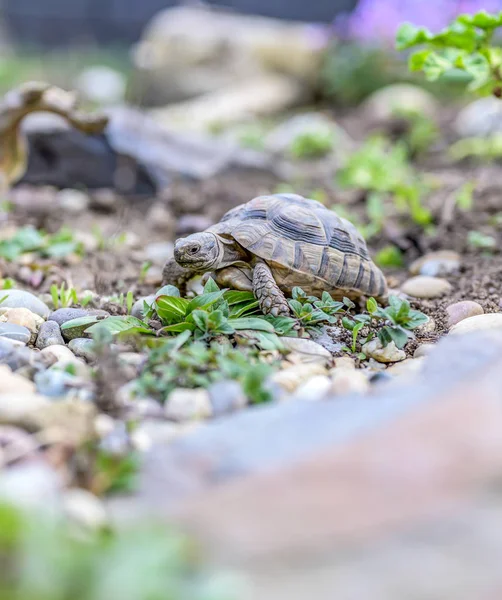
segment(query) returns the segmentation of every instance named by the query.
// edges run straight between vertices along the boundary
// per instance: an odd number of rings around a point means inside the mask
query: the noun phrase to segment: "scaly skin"
[[[5,191],[25,173],[28,161],[28,149],[25,137],[20,130],[20,125],[24,117],[35,112],[48,112],[61,116],[72,126],[86,134],[96,134],[102,132],[108,123],[108,118],[103,115],[92,115],[76,110],[76,96],[72,93],[46,83],[38,82],[29,82],[7,92],[0,105],[0,184]]]
[[[163,278],[162,285],[173,285],[179,289],[181,295],[185,295],[187,290],[187,285],[191,278],[197,274],[193,271],[185,268],[178,264],[174,258],[172,258],[166,262],[162,272]]]
[[[259,302],[260,308],[264,314],[270,314],[274,316],[289,316],[291,315],[288,303],[282,291],[280,290],[275,281],[268,265],[263,262],[257,262],[254,268],[253,275],[253,289],[255,296]]]

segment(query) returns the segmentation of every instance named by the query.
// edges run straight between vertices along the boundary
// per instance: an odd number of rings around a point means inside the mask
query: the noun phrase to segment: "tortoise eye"
[[[200,246],[199,245],[195,245],[195,246],[190,247],[189,252],[191,254],[195,254],[200,250]]]

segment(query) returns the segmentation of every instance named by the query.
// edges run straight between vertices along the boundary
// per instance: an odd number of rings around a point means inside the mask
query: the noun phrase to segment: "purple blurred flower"
[[[335,25],[338,32],[343,38],[347,38],[371,42],[380,41],[393,43],[397,29],[403,22],[409,22],[415,25],[426,27],[435,32],[439,31],[458,15],[464,13],[472,14],[481,10],[489,12],[497,12],[502,10],[502,0],[437,0],[433,2],[425,0],[360,0],[352,13],[337,20]]]

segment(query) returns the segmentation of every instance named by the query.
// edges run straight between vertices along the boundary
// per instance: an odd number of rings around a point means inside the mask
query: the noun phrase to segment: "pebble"
[[[9,323],[0,323],[0,338],[4,338],[12,340],[21,342],[25,344],[29,343],[32,335],[29,329],[22,326]]]
[[[187,214],[179,217],[176,224],[176,236],[184,236],[203,231],[213,225],[214,221],[205,215],[197,214]]]
[[[414,358],[421,358],[426,356],[430,354],[431,351],[435,348],[435,344],[428,343],[424,343],[417,347],[414,352]]]
[[[461,257],[459,253],[449,250],[443,250],[432,252],[425,255],[416,260],[410,265],[409,270],[412,275],[422,275],[434,277],[442,277],[453,274],[458,273],[461,263]]]
[[[46,321],[41,325],[36,342],[36,347],[41,350],[47,347],[55,345],[64,345],[64,341],[59,326],[56,322],[52,321]]]
[[[482,306],[476,302],[472,301],[462,301],[449,305],[446,309],[448,317],[448,327],[450,328],[454,326],[458,323],[470,317],[476,316],[484,314],[484,310]]]
[[[113,68],[100,64],[87,67],[78,75],[74,83],[78,91],[88,100],[99,105],[112,105],[123,104],[125,94],[127,86],[125,75]]]
[[[60,326],[67,322],[75,319],[84,317],[89,316],[100,316],[105,317],[110,315],[107,311],[96,309],[67,308],[62,308],[54,311],[49,315],[48,320],[50,321],[54,321],[60,325]]]
[[[502,329],[502,313],[491,313],[472,316],[461,321],[452,327],[449,333],[453,335],[469,333],[473,331],[486,330],[497,330]]]
[[[331,387],[331,379],[326,375],[316,375],[299,386],[294,393],[292,399],[306,401],[314,401],[323,400],[327,395]]]
[[[152,294],[153,295],[146,296],[139,299],[135,302],[131,310],[131,315],[141,320],[144,318],[144,305],[145,301],[148,305],[151,305],[155,299],[156,295]]]
[[[98,530],[105,527],[108,522],[107,514],[102,502],[93,494],[86,490],[78,488],[65,490],[62,500],[63,510],[67,518],[86,529],[93,530]]]
[[[409,111],[417,112],[430,118],[435,119],[438,113],[438,105],[434,96],[422,88],[413,84],[403,83],[396,83],[384,87],[372,93],[365,101],[363,107],[364,111],[372,121],[386,121],[395,118],[399,111]]]
[[[209,418],[212,414],[212,407],[209,394],[204,388],[191,389],[179,388],[170,393],[165,408],[165,417],[176,422],[181,422],[191,420]]]
[[[402,292],[410,296],[426,299],[430,299],[440,297],[450,292],[452,288],[451,284],[444,279],[422,275],[409,278],[401,287]]]
[[[56,195],[56,200],[60,208],[67,213],[77,215],[84,212],[88,209],[90,202],[88,195],[78,190],[72,189],[61,189]]]
[[[306,363],[319,363],[323,365],[327,365],[331,363],[332,357],[331,353],[322,346],[314,341],[302,338],[284,337],[281,340],[282,345],[291,352],[300,357],[301,362]]]
[[[417,358],[409,358],[399,363],[392,365],[388,367],[387,372],[392,375],[396,375],[400,376],[407,375],[413,375],[420,371],[422,367],[425,357],[421,357]]]
[[[35,411],[47,405],[47,399],[31,390],[27,391],[22,391],[22,387],[17,386],[9,391],[5,391],[2,384],[2,393],[0,393],[0,423],[15,424],[20,426],[24,426],[32,423],[30,419]],[[26,382],[25,378],[19,378]]]
[[[149,260],[155,265],[163,266],[168,258],[172,256],[173,254],[174,245],[170,242],[155,242],[146,245],[144,249],[144,255],[146,260]]]
[[[137,430],[147,436],[152,445],[169,443],[180,435],[180,425],[172,422],[155,419],[144,420],[139,426]]]
[[[48,347],[41,350],[40,354],[43,356],[50,356],[54,358],[54,362],[61,361],[67,361],[76,360],[75,355],[69,347],[65,345],[53,345]]]
[[[94,342],[92,339],[84,338],[75,338],[70,340],[68,344],[68,348],[73,352],[75,356],[82,358],[90,362],[94,360],[95,356],[94,347]]]
[[[8,308],[3,310],[0,316],[0,322],[5,322],[25,327],[33,333],[37,332],[41,325],[45,322],[43,318],[26,308]]]
[[[24,462],[3,471],[0,480],[0,497],[5,501],[11,502],[15,506],[31,510],[35,508],[42,511],[49,518],[56,519],[59,515],[60,507],[59,503],[61,490],[63,483],[59,473],[44,461],[38,460]]]
[[[104,212],[115,212],[119,206],[121,200],[115,191],[107,188],[102,188],[100,189],[93,190],[90,199],[90,207]]]
[[[344,368],[338,368],[331,371],[331,385],[329,391],[330,395],[338,396],[342,395],[359,394],[364,394],[369,390],[370,386],[368,379],[364,372],[360,369]]]
[[[217,417],[234,412],[243,408],[247,405],[247,399],[239,382],[231,380],[224,380],[213,383],[208,389],[208,391],[211,404],[213,416]]]
[[[12,462],[14,462],[35,457],[38,449],[38,445],[33,437],[21,428],[15,427],[8,425],[0,425],[0,469]]]
[[[301,385],[313,377],[319,375],[327,375],[327,369],[318,363],[309,363],[305,364],[299,364],[286,368],[275,373],[271,376],[270,381],[273,384],[277,385],[286,392],[292,393]]]
[[[487,96],[476,100],[470,103],[459,112],[454,125],[457,133],[462,137],[483,137],[502,132],[502,104],[499,99],[492,96]]]
[[[86,252],[89,253],[95,252],[99,246],[99,240],[95,235],[88,231],[77,231],[79,230],[73,232],[73,239],[77,242],[81,244]]]
[[[25,308],[29,310],[44,319],[48,317],[50,313],[49,307],[34,295],[24,290],[8,289],[10,290],[1,290],[2,298],[6,298],[2,301],[1,308]]]
[[[336,369],[340,368],[341,369],[355,369],[356,365],[355,361],[352,357],[346,356],[342,356],[334,359],[334,368]]]
[[[363,345],[362,350],[367,357],[372,358],[378,362],[383,363],[392,363],[401,361],[406,358],[406,354],[402,349],[398,349],[393,341],[384,347],[378,338],[376,338]]]
[[[436,329],[436,324],[435,320],[430,317],[428,317],[428,321],[416,328],[414,331],[423,335],[433,333]]]
[[[65,395],[73,385],[75,382],[75,377],[72,375],[62,370],[53,370],[52,368],[45,371],[36,373],[34,379],[38,393],[39,393],[47,397],[61,397]]]
[[[175,219],[172,213],[163,202],[155,202],[146,215],[146,221],[149,226],[154,229],[161,232],[170,233],[172,238],[173,230],[175,226]],[[182,216],[178,222],[183,218]]]
[[[6,365],[0,365],[0,388],[2,393],[19,392],[20,394],[29,393],[33,393],[35,390],[35,385],[27,379],[15,373]]]

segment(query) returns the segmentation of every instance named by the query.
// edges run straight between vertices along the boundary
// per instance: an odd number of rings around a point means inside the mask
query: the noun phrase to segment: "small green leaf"
[[[187,314],[196,309],[206,309],[217,303],[223,296],[225,292],[224,290],[220,290],[212,292],[206,293],[196,297],[188,303],[187,310]]]
[[[409,23],[404,23],[399,28],[396,35],[396,48],[399,50],[404,50],[411,47],[425,43],[433,36],[427,29],[417,27]]]
[[[164,296],[180,297],[180,293],[177,287],[176,287],[172,285],[166,285],[157,290],[155,297]]]
[[[62,324],[60,328],[64,331],[78,327],[82,327],[86,325],[92,325],[98,322],[99,318],[96,316],[83,316],[85,317],[76,318],[66,322]]]
[[[149,328],[147,324],[133,316],[128,315],[126,316],[114,316],[108,317],[99,321],[86,329],[85,332],[92,334],[96,332],[97,328],[105,329],[113,335],[116,335],[126,333],[132,333],[153,334],[153,331]]]
[[[426,77],[430,81],[434,81],[438,79],[445,73],[450,70],[454,68],[454,64],[449,60],[445,58],[436,52],[431,52],[426,58],[423,65],[423,70]]]
[[[212,277],[209,277],[204,287],[204,294],[207,294],[216,292],[220,291],[219,287],[218,286],[215,282]]]
[[[399,327],[385,327],[386,330],[391,339],[395,343],[396,347],[400,349],[404,347],[408,341],[409,338],[407,332],[403,329]]]
[[[209,315],[207,312],[200,310],[195,310],[190,313],[188,320],[193,321],[194,325],[203,331],[208,331],[209,327]]]
[[[263,331],[272,333],[276,332],[274,326],[263,318],[253,317],[241,318],[229,319],[229,323],[234,329],[239,330],[245,329]]]
[[[350,331],[353,331],[354,328],[356,323],[351,319],[348,317],[343,317],[342,320],[342,324],[344,328]]]
[[[371,297],[367,300],[366,305],[367,310],[370,314],[374,314],[377,310],[378,308],[378,304],[376,301],[373,297]]]
[[[176,321],[183,321],[188,311],[189,301],[180,297],[163,295],[156,297],[154,306],[160,319],[170,324]]]
[[[432,51],[429,49],[425,49],[417,51],[410,55],[408,62],[409,69],[413,72],[420,71],[424,68],[425,62],[431,53]]]

